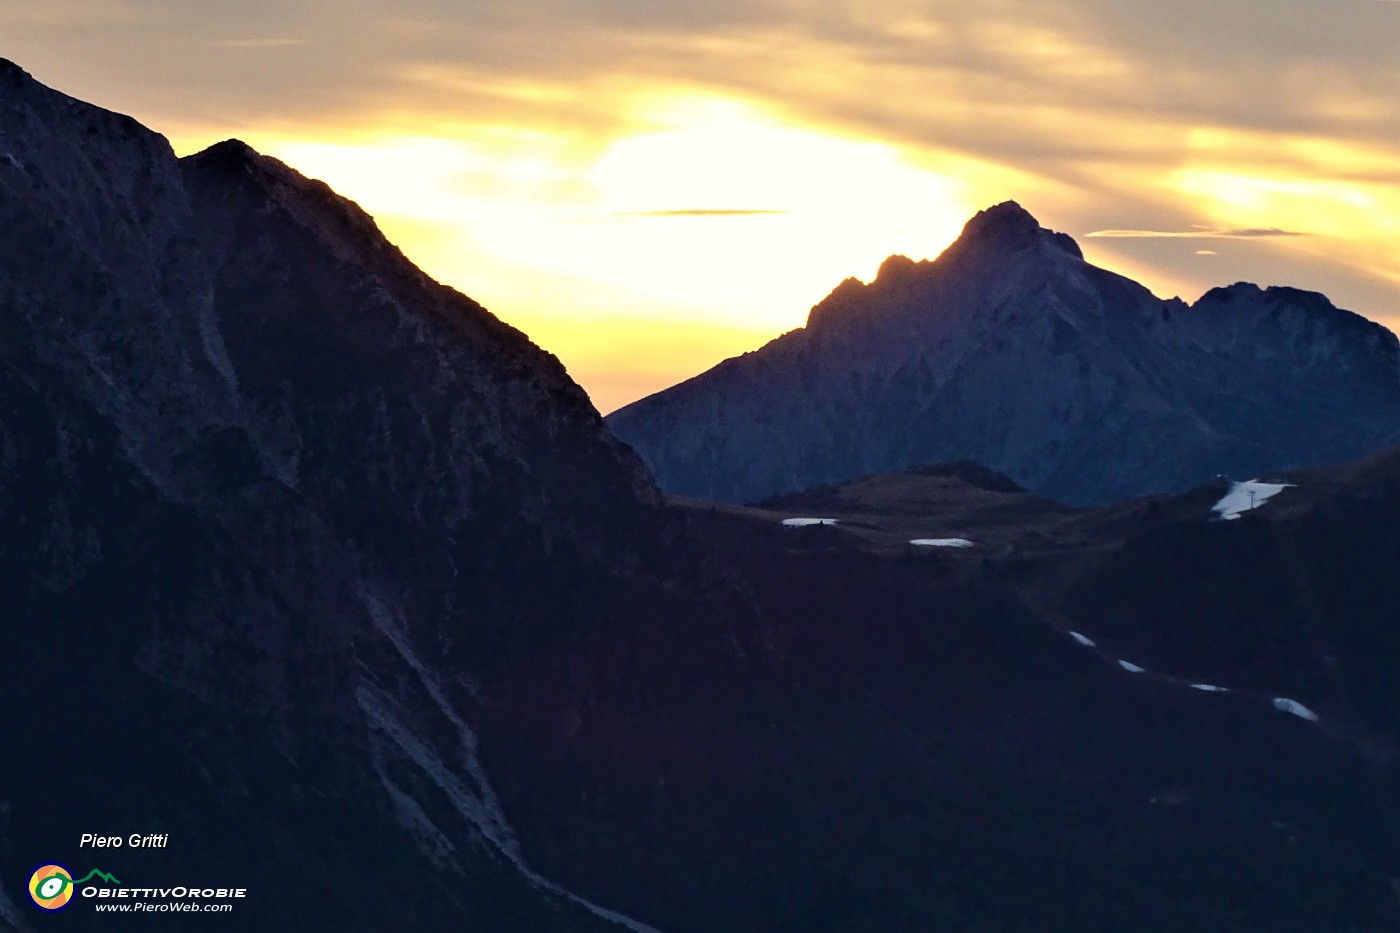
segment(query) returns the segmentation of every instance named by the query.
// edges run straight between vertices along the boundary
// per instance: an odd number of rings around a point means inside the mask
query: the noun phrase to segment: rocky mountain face
[[[1144,286],[1085,262],[1072,238],[1044,229],[1020,206],[1010,201],[977,214],[950,248],[930,263],[890,257],[869,285],[849,278],[812,310],[806,327],[610,415],[609,426],[640,453],[666,492],[739,503],[920,463],[968,459],[1001,471],[1036,493],[1074,504],[1103,503],[1150,492],[1180,491],[1217,474],[1235,475],[1357,458],[1395,439],[1400,421],[1400,346],[1392,333],[1309,292],[1243,284],[1212,290],[1193,305],[1156,299]]]
[[[244,907],[243,927],[368,928],[616,929],[617,922],[532,871],[482,762],[488,732],[496,752],[535,717],[558,717],[604,692],[563,681],[547,701],[495,686],[526,668],[547,669],[560,652],[641,641],[635,630],[655,625],[673,636],[725,589],[700,572],[693,588],[670,579],[682,546],[640,461],[613,437],[559,362],[467,298],[429,280],[382,238],[371,219],[347,200],[235,141],[177,161],[164,139],[133,122],[44,88],[11,63],[0,63],[0,572],[9,609],[0,633],[0,715],[7,765],[0,769],[0,885],[18,902],[35,859],[88,860],[75,849],[81,832],[169,833],[170,850],[128,853],[121,871],[154,882],[198,865],[210,881],[262,892]]]

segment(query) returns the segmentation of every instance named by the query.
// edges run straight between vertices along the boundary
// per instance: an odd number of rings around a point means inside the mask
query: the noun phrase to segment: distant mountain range
[[[1394,929],[1400,919],[1400,449],[1352,465],[1076,511],[1028,492],[1007,476],[970,462],[925,465],[787,496],[764,508],[667,500],[555,359],[471,300],[428,279],[357,206],[235,140],[177,160],[164,139],[134,121],[58,94],[0,60],[0,930],[270,930],[382,933],[1313,933]],[[1047,267],[1046,303],[1061,310],[1023,323],[1024,308],[946,302],[948,317],[992,315],[1007,321],[1005,346],[1065,360],[1061,376],[1104,390],[1135,372],[1095,334],[1122,332],[1143,359],[1176,318],[1218,313],[1238,326],[1211,331],[1242,360],[1272,328],[1317,351],[1291,390],[1301,407],[1339,369],[1384,400],[1393,347],[1375,327],[1294,294],[1234,289],[1191,312],[1120,328],[1114,294],[1147,300],[1009,206],[987,214],[935,267],[890,262],[874,286],[847,285],[815,315],[815,332],[853,353],[891,339],[859,318],[869,293],[919,294],[920,281],[978,282],[1016,296]],[[178,913],[100,913],[81,895],[55,920],[29,901],[35,866],[52,863],[118,877],[125,890],[208,883],[248,895],[216,923]],[[166,834],[161,849],[79,845],[81,833]],[[1107,449],[1101,483],[1136,461]],[[910,334],[929,317],[909,296]],[[1067,450],[1088,416],[1064,421]]]
[[[933,262],[890,257],[869,285],[849,278],[812,310],[806,326],[614,413],[607,422],[643,459],[668,493],[731,502],[749,501],[920,463],[968,459],[998,470],[1034,492],[1072,504],[1105,503],[1150,492],[1181,491],[1220,473],[1233,476],[1360,457],[1400,437],[1400,345],[1390,331],[1307,291],[1240,284],[1212,290],[1193,305],[1155,298],[1143,285],[1087,263],[1071,237],[1047,230],[1017,204],[1006,201],[971,218],[959,239]]]

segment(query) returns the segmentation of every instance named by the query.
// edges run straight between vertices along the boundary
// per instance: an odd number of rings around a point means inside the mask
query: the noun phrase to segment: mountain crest
[[[901,254],[893,254],[884,260],[878,269],[875,281],[884,284],[898,284],[910,278],[919,267],[919,263]]]
[[[1076,242],[1069,235],[1044,228],[1035,217],[1012,199],[981,210],[967,221],[959,238],[934,261],[917,261],[901,254],[892,254],[882,262],[874,279],[868,285],[855,277],[844,280],[821,302],[811,310],[807,323],[808,328],[826,328],[868,319],[868,305],[879,296],[886,297],[911,290],[918,291],[950,274],[960,274],[953,269],[985,266],[998,268],[1011,257],[1043,246],[1040,252],[1033,254],[1032,262],[1051,268],[1063,262],[1064,254],[1081,261],[1083,256]]]
[[[1390,441],[1400,420],[1400,345],[1386,329],[1308,292],[1240,284],[1213,291],[1192,306],[1160,300],[1140,284],[1085,262],[1071,237],[1046,229],[1020,205],[1009,200],[974,215],[957,241],[932,263],[891,256],[870,285],[847,280],[811,311],[806,328],[687,382],[684,392],[659,392],[609,416],[614,432],[641,454],[664,489],[676,495],[744,502],[920,463],[970,459],[1010,476],[1032,492],[1074,504],[1103,503],[1149,492],[1179,491],[1217,474],[1242,475],[1364,455]]]
[[[248,163],[253,164],[260,163],[263,157],[244,141],[236,138],[231,138],[214,144],[191,157],[195,160],[217,162],[226,162],[232,164]]]
[[[963,232],[964,237],[1034,233],[1042,229],[1037,219],[1016,201],[1008,200],[994,205],[980,211],[965,224]]]
[[[1077,243],[1069,235],[1050,230],[1042,226],[1034,216],[1013,199],[992,206],[977,213],[966,223],[960,236],[949,251],[996,249],[1009,252],[1016,252],[1029,247],[1038,242],[1045,242],[1081,260],[1084,256]]]

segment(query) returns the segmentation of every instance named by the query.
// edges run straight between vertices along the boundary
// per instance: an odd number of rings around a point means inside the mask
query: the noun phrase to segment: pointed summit
[[[885,259],[879,267],[875,281],[887,285],[908,281],[918,268],[920,264],[901,254],[894,254]]]
[[[1080,248],[1069,235],[1043,228],[1035,217],[1014,200],[1009,200],[980,211],[967,222],[953,249],[992,248],[1014,252],[1028,247],[1039,241],[1043,241],[1077,258],[1083,258]]]
[[[199,152],[181,159],[182,163],[189,165],[199,165],[208,170],[213,169],[230,173],[253,173],[267,170],[275,161],[258,152],[242,140],[235,138],[230,138],[214,144]]]
[[[1031,233],[1042,229],[1037,219],[1014,200],[1007,200],[980,211],[965,224],[962,236],[966,237],[970,236],[1003,235],[1015,233]]]
[[[236,138],[230,138],[214,144],[195,154],[193,158],[219,158],[251,160],[260,158],[260,154],[244,141]]]

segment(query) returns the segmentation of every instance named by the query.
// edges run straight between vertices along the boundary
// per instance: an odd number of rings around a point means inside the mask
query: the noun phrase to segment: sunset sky
[[[1074,234],[1090,260],[1192,301],[1211,285],[1245,280],[1310,288],[1395,329],[1400,322],[1400,3],[1393,0],[817,0],[477,0],[229,0],[5,0],[0,7],[0,53],[62,91],[131,115],[167,135],[181,155],[235,135],[359,201],[411,258],[557,353],[604,413],[804,323],[808,309],[848,274],[868,279],[887,254],[934,257],[977,209],[1014,197],[1048,226]]]

